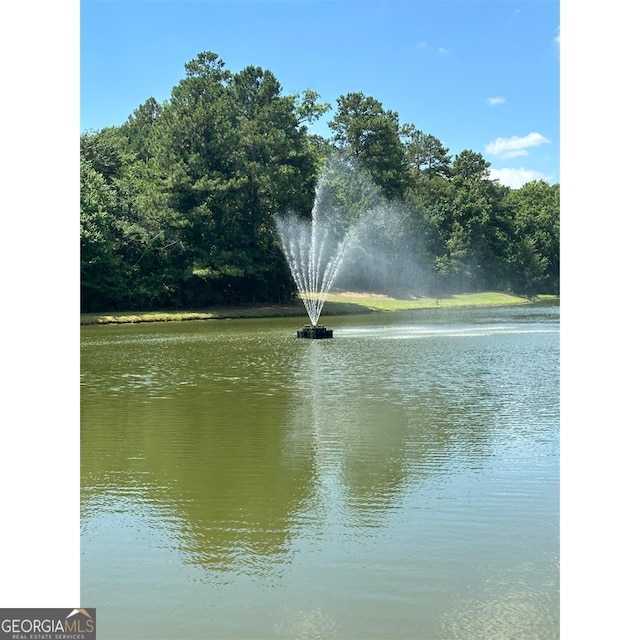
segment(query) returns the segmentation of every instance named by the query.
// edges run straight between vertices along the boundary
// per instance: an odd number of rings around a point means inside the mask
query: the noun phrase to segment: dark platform
[[[306,325],[302,328],[297,331],[297,338],[322,339],[333,338],[333,329],[328,329],[322,325],[310,326],[312,325]]]

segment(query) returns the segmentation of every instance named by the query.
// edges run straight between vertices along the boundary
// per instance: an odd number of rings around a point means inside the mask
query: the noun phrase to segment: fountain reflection
[[[447,366],[433,366],[441,357],[441,345],[426,342],[410,328],[403,342],[386,341],[386,327],[361,332],[333,345],[313,344],[301,350],[293,378],[297,391],[291,397],[291,406],[288,416],[290,442],[312,442],[318,504],[324,504],[323,513],[332,512],[349,527],[375,527],[384,523],[388,513],[403,506],[403,499],[417,489],[424,492],[435,491],[451,475],[462,469],[480,468],[483,459],[491,456],[491,430],[496,418],[484,405],[482,398],[486,395],[486,406],[495,408],[495,379],[487,362],[479,363],[472,390],[456,370],[455,359]],[[472,405],[465,401],[472,393],[476,400]]]

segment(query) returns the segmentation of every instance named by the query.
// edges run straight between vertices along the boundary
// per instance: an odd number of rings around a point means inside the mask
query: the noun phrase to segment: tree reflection
[[[263,572],[288,556],[292,531],[297,526],[299,515],[314,486],[312,458],[302,450],[293,456],[286,449],[287,386],[272,378],[272,368],[260,366],[269,349],[258,342],[249,346],[228,339],[222,350],[221,342],[198,344],[198,362],[180,342],[149,353],[138,352],[136,361],[140,377],[145,374],[153,380],[149,385],[133,385],[109,394],[99,383],[83,392],[82,413],[82,515],[85,520],[112,506],[143,508],[145,504],[157,506],[164,515],[158,525],[170,528],[187,560],[218,571]],[[83,369],[110,378],[130,374],[118,361],[105,364],[87,355]],[[153,375],[165,377],[170,366],[174,383],[159,390]],[[175,380],[188,381],[180,386]]]

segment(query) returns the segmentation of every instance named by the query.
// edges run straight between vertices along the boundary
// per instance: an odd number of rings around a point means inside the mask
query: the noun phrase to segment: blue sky
[[[334,109],[311,130],[329,136],[326,122],[335,115],[336,99],[347,93],[360,91],[379,100],[385,109],[396,111],[400,120],[440,139],[453,155],[467,148],[482,154],[502,183],[516,188],[530,179],[543,179],[551,183],[560,182],[559,26],[560,9],[558,0],[391,0],[198,0],[80,0],[80,125],[82,132],[120,124],[151,95],[160,102],[169,98],[171,89],[184,77],[184,64],[206,49],[218,54],[232,73],[252,64],[273,71],[286,94],[313,88]]]

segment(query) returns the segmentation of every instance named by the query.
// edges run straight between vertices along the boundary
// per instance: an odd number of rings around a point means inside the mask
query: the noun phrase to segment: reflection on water
[[[332,319],[335,338],[330,341],[296,340],[294,320],[218,321],[118,327],[85,327],[82,333],[82,602],[100,609],[102,638],[558,638],[558,306],[533,306],[514,309],[417,312]]]

